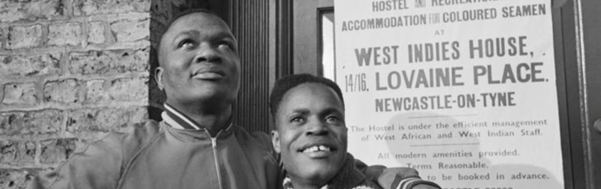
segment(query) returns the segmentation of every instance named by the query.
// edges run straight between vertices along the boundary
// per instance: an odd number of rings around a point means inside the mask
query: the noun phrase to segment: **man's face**
[[[194,102],[212,100],[216,102],[235,101],[239,86],[239,78],[240,62],[237,52],[237,42],[226,24],[216,16],[205,13],[194,13],[181,17],[172,24],[162,37],[159,49],[159,58],[160,66],[157,70],[156,75],[159,87],[165,90],[167,95],[167,102],[173,105],[184,105]]]
[[[325,85],[316,83],[306,83],[297,86],[289,90],[283,97],[275,116],[275,123],[278,130],[273,132],[273,144],[276,151],[281,153],[282,161],[292,180],[300,180],[318,185],[322,185],[335,176],[344,163],[344,159],[347,151],[347,130],[344,120],[344,111],[343,104],[334,91]]]

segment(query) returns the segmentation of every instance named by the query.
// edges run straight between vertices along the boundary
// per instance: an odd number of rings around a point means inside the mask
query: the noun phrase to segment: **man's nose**
[[[325,121],[317,120],[313,120],[308,124],[306,132],[307,135],[327,135],[329,132],[327,124],[326,125]]]
[[[193,62],[198,63],[207,62],[214,63],[221,63],[222,59],[221,55],[218,51],[217,48],[207,43],[203,43],[198,47],[197,52]]]

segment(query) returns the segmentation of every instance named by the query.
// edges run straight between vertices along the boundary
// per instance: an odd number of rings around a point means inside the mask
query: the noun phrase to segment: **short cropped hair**
[[[328,79],[323,77],[306,74],[297,74],[293,75],[289,75],[281,78],[276,81],[272,90],[270,97],[270,110],[271,114],[275,117],[283,97],[289,90],[299,85],[306,83],[316,83],[325,85],[330,88],[334,90],[344,106],[344,101],[343,96],[341,90],[338,85],[334,82]]]
[[[209,10],[201,8],[196,8],[192,9],[188,9],[181,12],[177,13],[170,18],[167,22],[166,26],[160,33],[160,37],[158,42],[159,46],[158,44],[159,48],[161,46],[161,42],[164,35],[169,29],[174,22],[180,18],[187,15],[195,13],[204,13],[215,16],[216,17],[220,19],[222,19],[220,17],[213,12]]]
[[[166,26],[166,30],[178,19],[183,16],[195,13],[204,13],[215,16],[221,19],[220,17],[213,12],[209,10],[201,8],[195,8],[193,9],[188,9],[181,12],[177,13],[169,19]]]

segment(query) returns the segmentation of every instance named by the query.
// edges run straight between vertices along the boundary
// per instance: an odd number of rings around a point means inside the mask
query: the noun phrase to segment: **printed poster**
[[[528,189],[536,188],[564,189],[557,91],[556,86],[551,4],[548,0],[511,1],[506,0],[335,0],[335,78],[344,93],[349,141],[349,151],[357,158],[369,164],[411,167],[419,171],[421,177],[435,182],[447,189]]]

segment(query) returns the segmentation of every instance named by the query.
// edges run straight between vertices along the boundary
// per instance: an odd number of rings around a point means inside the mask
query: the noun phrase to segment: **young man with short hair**
[[[281,153],[281,160],[287,173],[287,178],[283,184],[286,189],[318,189],[322,188],[333,189],[348,189],[352,188],[371,189],[381,188],[372,182],[362,171],[356,168],[356,162],[352,155],[347,152],[347,129],[345,123],[345,113],[343,95],[337,84],[328,79],[307,74],[284,76],[276,82],[270,97],[270,109],[275,122],[275,128],[272,132],[272,142],[276,152]],[[403,180],[399,178],[399,182],[392,182],[385,185],[393,188],[441,188],[434,183],[413,178]]]

